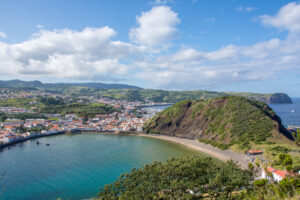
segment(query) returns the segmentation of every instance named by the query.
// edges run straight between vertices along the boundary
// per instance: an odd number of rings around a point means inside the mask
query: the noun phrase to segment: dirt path
[[[248,163],[251,162],[248,156],[243,154],[236,153],[229,150],[222,150],[218,148],[211,146],[212,145],[202,143],[196,140],[193,140],[175,137],[162,135],[151,135],[141,134],[141,136],[155,138],[161,139],[177,143],[188,147],[202,152],[218,159],[224,161],[230,160],[231,159],[236,161],[240,164],[242,168],[246,169],[248,167]]]

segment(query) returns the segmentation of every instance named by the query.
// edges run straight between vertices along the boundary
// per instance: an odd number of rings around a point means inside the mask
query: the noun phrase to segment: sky
[[[300,1],[276,0],[134,0],[127,1],[119,0],[21,0],[0,0],[0,80],[16,79],[27,80],[40,80],[44,82],[90,82],[121,83],[135,85],[145,88],[173,90],[204,90],[265,93],[284,92],[293,97],[300,97]]]

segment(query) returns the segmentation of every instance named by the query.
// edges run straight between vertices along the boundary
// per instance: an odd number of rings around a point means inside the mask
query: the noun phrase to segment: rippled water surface
[[[95,197],[99,189],[99,187],[112,182],[122,173],[129,171],[133,168],[137,168],[156,160],[163,161],[171,157],[187,156],[200,153],[176,144],[156,139],[136,136],[122,136],[91,134],[81,134],[79,135],[63,135],[37,139],[41,144],[37,145],[35,140],[27,141],[0,152],[0,172],[7,171],[4,177],[0,182],[0,200],[17,200],[21,199],[32,200],[39,200],[56,199],[59,197],[62,199],[81,199]],[[45,146],[48,142],[51,146]]]
[[[279,115],[282,120],[283,124],[286,125],[300,126],[300,98],[294,98],[293,100],[292,98],[293,104],[272,104],[270,105],[277,114],[278,115]]]

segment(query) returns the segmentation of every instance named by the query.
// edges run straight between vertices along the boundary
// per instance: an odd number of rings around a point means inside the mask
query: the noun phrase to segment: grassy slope
[[[115,110],[113,107],[106,104],[97,103],[91,104],[77,103],[63,104],[59,105],[49,104],[46,103],[41,101],[41,99],[25,98],[21,98],[17,99],[9,99],[0,101],[0,106],[15,107],[28,108],[28,109],[32,108],[34,111],[42,113],[51,114],[62,114],[64,115],[68,113],[74,113],[80,116],[83,116],[87,114],[88,116],[92,117],[96,114],[105,114],[114,112]],[[34,101],[36,101],[35,105],[29,103]]]
[[[97,103],[91,104],[75,103],[71,103],[73,104],[62,105],[46,106],[41,108],[40,111],[42,113],[50,113],[56,114],[54,113],[59,113],[63,115],[70,113],[74,113],[80,116],[89,115],[87,116],[92,117],[97,114],[106,114],[114,112],[115,110],[113,107],[106,104]]]
[[[288,134],[281,124],[281,120],[269,106],[262,102],[250,100],[242,97],[231,96],[202,101],[186,101],[180,102],[160,113],[150,120],[145,125],[145,130],[152,133],[157,133],[168,134],[168,131],[174,131],[181,130],[187,133],[193,132],[198,139],[202,142],[208,143],[223,149],[229,148],[235,151],[243,152],[250,149],[264,149],[267,159],[274,161],[277,154],[287,152],[294,156],[296,163],[300,163],[300,153],[299,148],[296,144],[285,137],[284,134]],[[186,106],[190,104],[188,108]]]

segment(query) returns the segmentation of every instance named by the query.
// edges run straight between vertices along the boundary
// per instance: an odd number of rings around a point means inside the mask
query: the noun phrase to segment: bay
[[[124,136],[93,134],[81,134],[79,135],[63,135],[37,139],[41,144],[37,145],[35,140],[27,141],[0,152],[0,172],[6,171],[5,176],[0,181],[1,192],[0,197],[1,200],[47,200],[60,198],[63,199],[82,199],[95,197],[100,187],[112,182],[118,178],[121,173],[128,172],[133,168],[138,168],[156,161],[164,161],[172,157],[179,157],[193,155],[204,155],[183,146],[165,141],[152,138],[133,136]],[[50,143],[50,146],[45,145]]]

